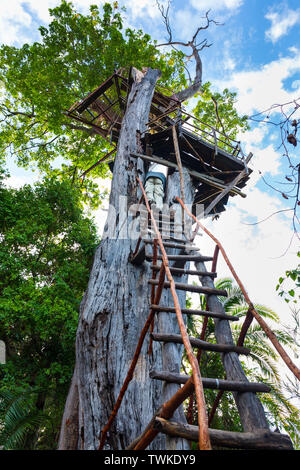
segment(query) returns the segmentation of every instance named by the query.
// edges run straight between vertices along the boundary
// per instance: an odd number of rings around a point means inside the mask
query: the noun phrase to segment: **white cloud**
[[[211,9],[212,11],[228,9],[228,10],[232,10],[236,9],[242,5],[243,4],[243,0],[190,0],[191,5],[195,8],[202,11],[205,10]]]
[[[291,10],[287,8],[285,4],[281,4],[275,9],[270,10],[265,16],[271,23],[270,27],[265,33],[266,37],[274,43],[278,41],[281,37],[287,34],[292,27],[296,24],[300,22],[300,9],[296,10]]]
[[[4,43],[9,45],[16,44],[21,44],[32,41],[30,31],[26,32],[34,23],[35,18],[40,22],[47,23],[50,21],[49,8],[53,8],[60,4],[60,0],[0,0],[0,43]],[[93,0],[73,0],[72,2],[78,11],[86,13],[88,10],[90,5],[104,3],[104,0],[97,1]],[[141,0],[142,3],[148,2],[148,0]],[[36,26],[34,26],[34,30],[37,30]]]
[[[32,35],[29,28],[33,27],[34,31],[38,30],[35,22],[47,24],[51,19],[49,12],[49,8],[54,8],[60,4],[60,0],[0,0],[0,43],[21,45],[25,42],[32,42]],[[131,0],[128,2],[125,0],[119,0],[119,6],[125,5],[128,13],[125,19],[125,25],[129,21],[134,21],[138,18],[147,18],[151,20],[156,19],[161,15],[154,0]],[[101,6],[106,0],[72,0],[73,4],[78,11],[87,15],[90,6],[95,4]]]
[[[293,48],[288,56],[279,58],[256,69],[233,72],[228,80],[216,81],[215,83],[221,91],[225,87],[237,90],[237,101],[236,106],[240,114],[252,115],[269,108],[276,103],[291,103],[283,108],[286,113],[294,107],[293,100],[298,98],[300,94],[300,90],[298,81],[294,81],[292,91],[286,89],[285,81],[290,78],[300,70],[300,50]],[[254,186],[260,177],[259,170],[263,174],[268,173],[272,176],[279,174],[282,160],[282,151],[276,151],[274,147],[278,138],[279,132],[274,132],[275,136],[271,140],[273,128],[266,125],[255,126],[252,130],[239,136],[246,153],[252,152],[254,155],[252,161],[255,171],[250,180],[250,186]],[[276,108],[268,113],[272,120],[273,113],[278,112]],[[295,116],[298,117],[299,113]]]
[[[134,20],[138,17],[142,17],[144,18],[149,17],[152,19],[160,17],[160,13],[157,7],[155,0],[130,0],[130,2],[123,2],[126,7],[126,8],[129,13],[132,20]]]
[[[281,157],[281,153],[275,150],[272,144],[264,145],[263,141],[267,134],[267,130],[264,126],[259,126],[239,136],[246,154],[252,151],[253,156],[249,166],[254,170],[246,187],[251,188],[255,186],[257,182],[261,177],[261,175],[268,173],[272,176],[280,174]]]
[[[192,34],[196,31],[196,29],[199,25],[199,17],[193,13],[192,9],[185,9],[183,10],[177,10],[175,13],[175,17],[173,22],[175,29],[176,33],[176,37],[182,40],[186,40],[186,38],[190,38]]]
[[[291,88],[296,90],[299,89],[300,89],[300,80],[296,80],[292,82],[291,87]]]
[[[237,107],[240,113],[251,115],[256,111],[266,109],[275,103],[285,103],[294,99],[298,98],[299,90],[291,92],[286,89],[284,81],[300,71],[300,50],[294,48],[290,50],[290,55],[271,62],[264,65],[257,69],[247,70],[233,73],[229,79],[225,81],[216,81],[220,88],[228,87],[237,91],[238,97]]]
[[[287,248],[292,234],[290,228],[290,217],[289,212],[274,215],[267,221],[254,225],[245,225],[250,222],[259,222],[282,208],[280,200],[261,191],[257,188],[250,188],[246,200],[239,197],[230,198],[227,208],[218,221],[206,221],[204,225],[219,239],[228,255],[237,273],[247,290],[252,301],[266,305],[274,309],[280,316],[283,322],[286,322],[289,315],[289,308],[276,293],[275,288],[280,276],[284,275],[285,271],[295,266],[297,262],[296,255],[297,247],[295,242],[287,254],[281,256]],[[213,252],[214,244],[207,236],[203,236],[197,242],[203,254],[209,254]],[[217,269],[218,277],[232,276],[226,264],[220,255]]]
[[[10,45],[15,42],[21,43],[26,40],[25,35],[20,33],[24,26],[29,27],[32,21],[31,17],[24,9],[19,0],[12,0],[8,2],[4,1],[0,1],[0,43],[5,43]]]

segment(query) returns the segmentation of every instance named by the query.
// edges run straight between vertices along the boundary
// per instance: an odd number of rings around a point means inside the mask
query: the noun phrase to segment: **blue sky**
[[[226,87],[237,92],[238,98],[237,107],[240,113],[252,115],[276,103],[286,103],[300,97],[300,0],[287,0],[280,2],[273,0],[174,0],[172,4],[171,17],[174,39],[189,40],[207,10],[211,10],[210,17],[221,22],[222,26],[211,26],[205,37],[214,44],[203,52],[203,80],[211,82],[217,91]],[[207,222],[210,229],[219,237],[254,301],[267,304],[279,313],[284,323],[288,321],[289,309],[276,294],[275,287],[279,277],[296,264],[296,254],[299,244],[295,237],[286,255],[282,256],[288,246],[292,235],[290,213],[281,213],[261,224],[250,226],[246,223],[259,221],[276,211],[289,207],[288,202],[280,194],[271,190],[261,181],[261,174],[270,182],[283,181],[288,166],[279,147],[278,129],[252,123],[251,130],[241,137],[246,152],[253,152],[252,167],[254,171],[248,186],[246,199],[232,198],[227,210],[216,223]],[[38,39],[37,27],[49,21],[48,7],[60,4],[59,0],[0,0],[0,42],[18,46]],[[154,0],[123,0],[118,3],[127,7],[126,21],[129,26],[141,28],[159,41],[164,40],[166,35],[162,21]],[[11,184],[15,186],[30,182],[37,176],[11,166],[12,170]],[[74,5],[81,11],[86,12],[90,4],[101,4],[96,0],[73,0]],[[203,237],[198,240],[203,252],[213,250],[210,242]],[[294,162],[299,161],[298,147],[290,153]],[[103,225],[104,215],[99,212],[96,216],[100,229]],[[221,261],[219,271],[221,275],[229,275]]]

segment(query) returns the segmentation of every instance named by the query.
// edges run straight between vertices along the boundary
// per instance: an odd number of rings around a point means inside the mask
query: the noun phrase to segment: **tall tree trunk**
[[[129,260],[138,240],[129,237],[127,227],[136,220],[128,211],[128,207],[138,202],[141,195],[135,176],[144,177],[144,162],[131,157],[131,153],[142,151],[140,147],[139,136],[144,130],[148,121],[151,101],[160,71],[148,69],[145,74],[134,70],[134,79],[122,125],[114,167],[109,211],[105,228],[105,235],[96,251],[87,290],[82,301],[76,341],[76,369],[73,378],[62,423],[59,448],[98,449],[100,431],[107,422],[125,378],[136,348],[138,338],[150,310],[150,289],[148,282],[152,274],[149,262],[145,262],[140,266],[133,265]],[[149,373],[152,368],[179,371],[182,348],[178,345],[163,345],[154,341],[152,356],[148,355],[148,337],[144,345],[132,380],[125,395],[120,409],[108,435],[105,449],[123,449],[140,434],[164,400],[177,390],[178,385],[165,385],[149,378]],[[167,438],[161,434],[151,444],[151,449],[164,449],[169,448],[190,449],[185,439]],[[174,315],[160,314],[155,325],[155,331],[179,332]],[[166,200],[170,203],[174,195],[178,195],[179,176],[176,172],[168,178]],[[192,203],[193,189],[189,175],[185,171],[186,203]],[[172,305],[168,291],[163,292],[162,303]],[[185,420],[182,409],[175,418],[181,422]],[[180,303],[185,307],[185,292],[180,292]],[[112,238],[111,223],[116,215],[116,226]],[[71,419],[72,425],[68,427]]]

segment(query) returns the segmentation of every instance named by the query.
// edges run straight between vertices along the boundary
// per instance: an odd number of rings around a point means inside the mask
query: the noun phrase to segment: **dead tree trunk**
[[[125,378],[136,347],[138,338],[149,312],[151,288],[148,283],[152,273],[149,261],[137,266],[130,263],[129,258],[136,245],[136,241],[128,237],[127,228],[135,219],[127,209],[133,204],[137,204],[141,195],[136,176],[144,178],[144,162],[131,157],[131,153],[141,152],[139,136],[144,131],[149,115],[150,106],[159,71],[150,69],[144,74],[134,70],[134,79],[122,125],[114,167],[109,209],[105,231],[106,235],[96,251],[87,290],[82,301],[76,341],[76,366],[63,418],[59,445],[59,449],[98,449],[100,430],[106,424]],[[180,386],[175,384],[162,386],[162,382],[149,379],[150,369],[169,369],[175,372],[179,372],[181,349],[180,345],[164,345],[154,342],[152,356],[147,354],[148,338],[142,350],[133,379],[128,388],[117,416],[109,433],[105,449],[123,449],[142,432],[164,400]],[[167,438],[161,434],[151,444],[151,449],[164,449],[168,448],[189,449],[188,442],[181,438]],[[180,333],[173,316],[163,313],[157,319],[154,332],[160,325],[160,331]],[[169,202],[179,191],[179,175],[175,173],[169,177],[166,198]],[[193,189],[189,175],[185,171],[186,203],[192,203]],[[185,421],[183,411],[179,409],[176,416],[177,421]],[[185,308],[185,292],[180,292],[180,304]],[[171,306],[167,291],[161,298]],[[116,220],[116,230],[112,230],[111,222]]]

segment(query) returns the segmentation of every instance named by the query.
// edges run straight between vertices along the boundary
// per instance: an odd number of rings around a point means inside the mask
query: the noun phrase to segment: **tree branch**
[[[202,83],[202,74],[203,72],[202,61],[199,53],[205,48],[211,47],[212,43],[208,43],[206,38],[198,42],[198,37],[199,33],[209,28],[210,24],[220,25],[220,23],[214,20],[209,18],[209,14],[210,10],[208,10],[203,18],[206,19],[206,24],[198,27],[191,40],[186,42],[174,40],[170,23],[169,14],[170,10],[171,0],[168,0],[167,6],[165,7],[157,0],[156,1],[157,6],[162,16],[168,35],[167,42],[159,44],[156,47],[181,45],[183,47],[190,47],[192,51],[191,55],[186,55],[187,58],[194,58],[196,66],[195,77],[192,83],[185,89],[175,94],[174,97],[181,101],[185,101],[193,96],[201,89]]]

